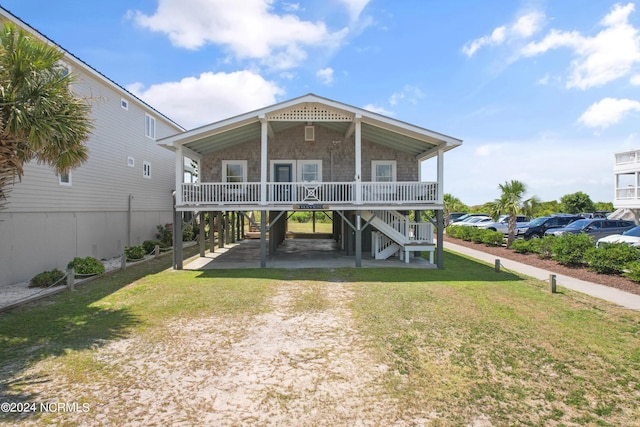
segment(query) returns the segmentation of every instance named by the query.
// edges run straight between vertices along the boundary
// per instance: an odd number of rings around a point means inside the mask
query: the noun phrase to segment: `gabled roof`
[[[269,123],[270,131],[276,133],[289,127],[309,122],[317,126],[323,126],[350,136],[353,132],[353,123],[357,120],[361,121],[362,139],[403,151],[413,155],[420,161],[436,155],[439,149],[447,151],[462,144],[461,140],[366,110],[348,105],[312,94],[308,94],[303,96],[187,131],[159,140],[160,145],[173,150],[178,146],[183,146],[199,155],[203,155],[254,139],[259,139],[261,135],[261,121],[265,120]]]
[[[70,52],[54,41],[46,36],[6,9],[0,6],[0,25],[5,19],[24,29],[46,43],[54,46],[61,50],[65,56],[65,60],[73,63],[69,65],[80,67],[89,74],[95,77],[121,94],[139,104],[142,108],[155,113],[158,117],[167,122],[171,126],[184,131],[183,127],[136,96]]]

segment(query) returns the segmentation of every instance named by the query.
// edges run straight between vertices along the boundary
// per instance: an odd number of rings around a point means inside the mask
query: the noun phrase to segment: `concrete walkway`
[[[493,265],[496,259],[500,259],[500,263],[505,269],[519,273],[538,279],[548,281],[550,274],[555,274],[557,285],[617,304],[628,309],[640,310],[640,295],[629,293],[610,287],[581,280],[557,273],[507,259],[503,259],[487,253],[469,248],[449,242],[445,242],[444,248],[451,251],[479,260],[489,263]]]

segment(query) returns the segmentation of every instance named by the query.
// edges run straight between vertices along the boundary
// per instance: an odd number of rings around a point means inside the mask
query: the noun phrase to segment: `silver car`
[[[501,215],[496,222],[485,222],[477,225],[477,227],[494,231],[499,231],[504,234],[508,234],[508,227],[509,215]],[[522,215],[516,215],[516,225],[521,226],[529,222],[530,218],[526,216]],[[517,228],[516,233],[517,235]]]

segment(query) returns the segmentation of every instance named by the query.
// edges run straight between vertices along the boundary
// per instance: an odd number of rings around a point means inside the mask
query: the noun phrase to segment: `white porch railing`
[[[320,182],[316,183],[302,182],[290,183],[267,183],[267,201],[261,201],[261,183],[182,183],[181,203],[185,205],[197,205],[206,204],[223,205],[227,204],[238,205],[253,205],[268,204],[284,205],[296,203],[323,204],[351,204],[355,205],[380,204],[432,203],[437,202],[437,182],[364,182],[360,183],[350,182]],[[356,191],[357,185],[361,186],[361,192]]]

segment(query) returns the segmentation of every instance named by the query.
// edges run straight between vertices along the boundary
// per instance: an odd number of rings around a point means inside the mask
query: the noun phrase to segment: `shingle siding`
[[[354,137],[344,138],[343,134],[321,126],[316,126],[315,133],[315,142],[304,141],[304,125],[298,125],[275,134],[275,138],[269,138],[268,145],[268,160],[322,160],[322,174],[324,182],[353,182],[355,177],[355,146]],[[202,164],[202,172],[203,182],[220,182],[222,178],[221,164],[223,160],[248,160],[248,182],[260,182],[260,139],[255,139],[229,148],[209,154],[203,157]],[[419,176],[419,167],[418,162],[413,156],[391,148],[363,140],[362,145],[362,181],[371,181],[371,160],[395,160],[397,164],[397,181],[417,181]]]

